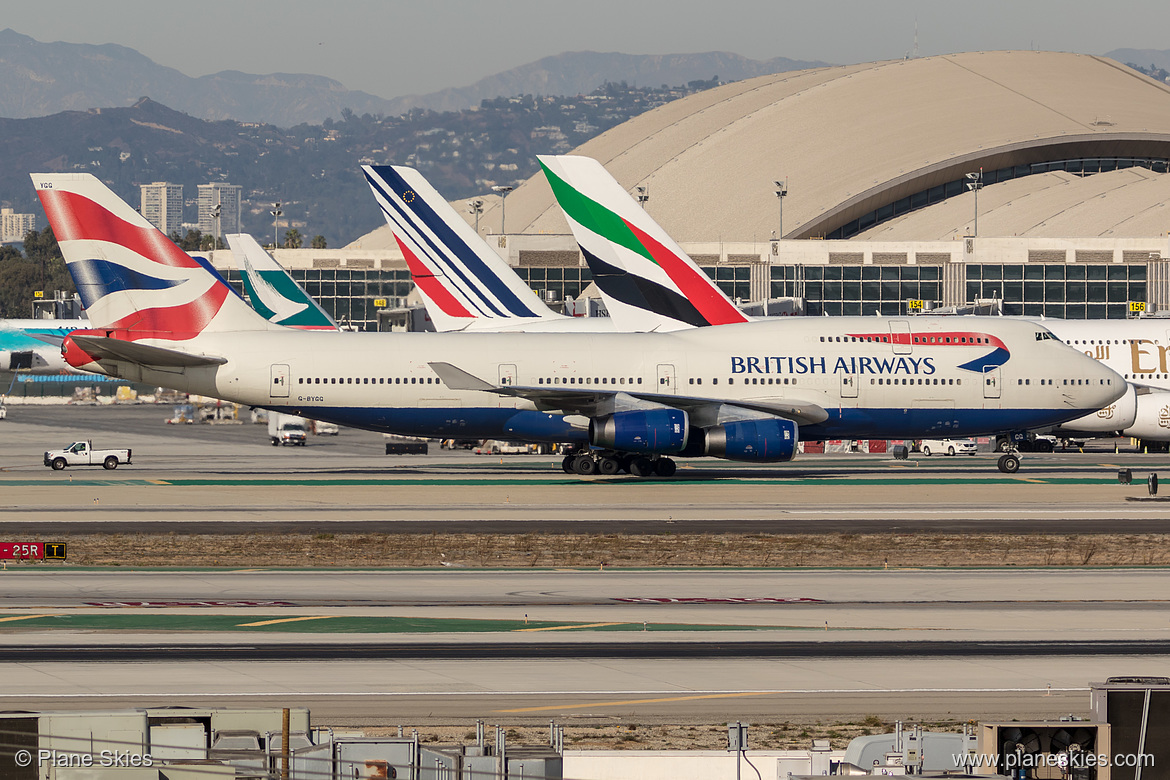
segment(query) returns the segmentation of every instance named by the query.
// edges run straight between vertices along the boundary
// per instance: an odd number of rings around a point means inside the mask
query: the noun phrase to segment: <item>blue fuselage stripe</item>
[[[458,437],[543,442],[587,442],[587,432],[570,426],[559,415],[502,408],[393,408],[301,407],[272,405],[269,409],[349,426],[393,434],[437,438]],[[897,408],[829,409],[829,419],[819,424],[799,427],[799,440],[894,438],[903,439],[989,435],[1042,427],[1084,415],[1095,410],[1045,409],[981,409]]]

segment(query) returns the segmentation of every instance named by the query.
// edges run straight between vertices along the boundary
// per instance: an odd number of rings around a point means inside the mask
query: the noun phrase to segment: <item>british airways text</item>
[[[933,375],[936,371],[932,357],[915,358],[911,357],[836,357],[832,372],[828,370],[828,357],[731,356],[731,370],[733,374],[824,374],[828,373],[908,375]]]

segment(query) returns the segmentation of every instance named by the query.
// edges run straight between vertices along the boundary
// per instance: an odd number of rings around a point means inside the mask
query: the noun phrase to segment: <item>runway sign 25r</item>
[[[66,560],[66,543],[25,542],[0,542],[0,560]]]

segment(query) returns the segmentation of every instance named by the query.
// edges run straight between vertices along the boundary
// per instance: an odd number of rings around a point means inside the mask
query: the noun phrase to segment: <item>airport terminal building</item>
[[[1074,318],[1125,317],[1139,311],[1170,311],[1170,87],[1102,57],[1031,51],[970,53],[789,72],[732,83],[675,101],[624,123],[575,150],[599,160],[627,189],[646,188],[649,212],[732,297],[748,302],[784,297],[801,298],[805,314],[905,314],[922,308],[981,306],[1006,313]],[[373,330],[389,311],[407,305],[411,287],[406,266],[387,228],[381,228],[340,250],[277,250],[277,259],[340,320]],[[481,232],[536,292],[551,302],[578,297],[588,289],[591,277],[542,176],[536,176],[507,197],[508,235],[500,235],[500,201],[491,199],[480,220]],[[230,269],[230,253],[216,253],[215,265]]]

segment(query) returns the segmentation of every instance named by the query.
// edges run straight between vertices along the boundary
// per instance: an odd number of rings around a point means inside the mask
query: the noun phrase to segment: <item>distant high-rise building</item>
[[[225,183],[198,184],[198,218],[199,230],[206,235],[217,235],[221,238],[227,234],[240,232],[242,208],[242,186]],[[218,226],[215,217],[215,206],[220,206]]]
[[[165,182],[156,182],[146,185],[141,185],[141,213],[144,218],[168,236],[179,232],[181,228],[184,202],[182,185]]]
[[[36,214],[28,214],[16,213],[10,208],[1,208],[0,213],[0,243],[20,242],[24,240],[26,234],[36,230]]]

